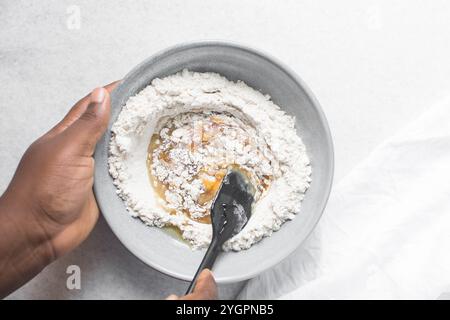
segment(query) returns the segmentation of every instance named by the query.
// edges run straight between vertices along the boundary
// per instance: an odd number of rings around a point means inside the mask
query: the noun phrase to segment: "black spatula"
[[[191,293],[195,285],[197,278],[203,269],[207,268],[211,270],[218,255],[221,251],[222,245],[233,236],[240,232],[247,222],[250,217],[251,213],[252,204],[254,200],[254,189],[243,174],[237,170],[230,169],[224,178],[211,208],[211,219],[213,231],[212,236],[212,240],[208,249],[186,293],[187,294]]]

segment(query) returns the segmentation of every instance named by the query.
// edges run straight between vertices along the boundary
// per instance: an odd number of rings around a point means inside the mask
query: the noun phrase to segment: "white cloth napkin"
[[[264,299],[269,298],[304,299],[434,299],[450,289],[450,99],[427,112],[392,138],[380,145],[369,157],[338,184],[333,190],[325,213],[315,230],[305,243],[288,258],[272,269],[249,281],[238,298],[245,299]]]

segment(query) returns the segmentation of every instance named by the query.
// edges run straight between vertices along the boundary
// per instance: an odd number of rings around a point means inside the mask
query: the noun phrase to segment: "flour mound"
[[[184,71],[161,79],[154,79],[151,84],[127,101],[112,128],[112,136],[110,144],[109,170],[119,195],[125,203],[128,211],[134,217],[138,217],[146,224],[157,227],[173,226],[180,230],[183,238],[195,249],[208,247],[212,233],[211,225],[205,222],[209,213],[210,199],[199,205],[199,199],[210,191],[221,176],[216,175],[230,163],[246,170],[255,186],[257,194],[251,217],[242,231],[224,244],[224,250],[243,250],[279,229],[286,220],[293,219],[300,210],[301,202],[310,183],[311,168],[305,147],[295,130],[293,117],[288,115],[272,102],[269,97],[251,88],[241,81],[232,82],[215,73],[201,73]],[[164,184],[164,197],[159,196],[148,173],[160,183]],[[155,134],[159,134],[158,143],[153,152],[148,154],[149,144]],[[147,160],[151,161],[148,172]]]

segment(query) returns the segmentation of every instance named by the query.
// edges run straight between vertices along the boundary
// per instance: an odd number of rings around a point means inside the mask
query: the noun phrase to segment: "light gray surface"
[[[296,124],[311,160],[313,171],[313,180],[302,203],[301,211],[294,220],[287,222],[278,232],[256,244],[251,249],[238,252],[224,252],[218,257],[213,270],[217,283],[227,283],[245,280],[253,277],[276,264],[293,252],[306,238],[319,220],[329,195],[333,177],[333,148],[329,128],[320,106],[304,83],[294,74],[276,61],[264,54],[242,46],[223,42],[204,41],[176,46],[149,58],[131,71],[114,91],[111,97],[112,112],[109,127],[115,122],[122,107],[130,97],[135,95],[148,85],[154,78],[160,78],[186,69],[201,72],[216,72],[234,81],[240,80],[272,97],[273,101],[289,114],[296,117]],[[137,219],[130,219],[123,202],[117,195],[117,190],[108,171],[108,153],[111,134],[109,129],[97,146],[95,157],[96,161],[94,189],[99,206],[111,228],[127,248],[143,261],[159,270],[183,280],[192,279],[206,251],[194,251],[162,230],[155,228],[149,228]]]
[[[156,51],[183,41],[210,38],[242,42],[270,53],[283,61],[300,74],[313,90],[325,111],[334,137],[336,157],[335,182],[343,177],[377,145],[438,100],[449,94],[450,84],[450,23],[450,2],[443,0],[426,1],[414,0],[346,0],[342,1],[254,0],[192,0],[188,1],[116,0],[89,1],[45,0],[34,1],[2,0],[0,6],[0,191],[6,187],[24,150],[34,139],[47,130],[66,113],[70,106],[94,87],[123,77],[132,67]],[[160,298],[170,292],[180,292],[185,285],[147,268],[123,248],[104,223],[99,223],[89,240],[73,253],[49,266],[42,274],[14,294],[10,298]],[[79,264],[82,270],[82,290],[68,291],[65,286],[66,277],[65,270],[69,264]],[[81,29],[67,29],[68,7],[78,4],[81,14]],[[240,288],[228,286],[226,297]]]

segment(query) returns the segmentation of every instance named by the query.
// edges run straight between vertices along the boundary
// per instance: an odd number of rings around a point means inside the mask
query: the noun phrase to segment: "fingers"
[[[103,87],[111,94],[112,92],[117,86],[121,81],[122,80],[117,80],[109,84]]]
[[[70,126],[61,133],[61,138],[70,142],[70,146],[76,149],[76,153],[80,155],[91,156],[94,152],[96,144],[106,129],[109,120],[110,110],[110,99],[109,92],[104,88],[97,88],[89,95],[89,102],[86,108]]]
[[[83,113],[86,109],[90,101],[90,93],[77,102],[69,111],[63,119],[46,134],[47,138],[53,136],[62,132],[72,125]],[[117,87],[121,80],[117,80],[103,87],[110,93]]]
[[[98,219],[99,214],[99,210],[96,203],[94,195],[91,191],[85,204],[79,216],[76,217],[76,220],[72,221],[59,233],[52,239],[53,250],[56,257],[59,257],[66,253],[71,251],[75,248],[88,237],[95,225]]]
[[[212,300],[217,299],[217,286],[212,273],[209,269],[204,269],[200,274],[197,281],[192,294],[187,295],[179,298],[181,300]]]
[[[197,299],[201,299],[208,300],[217,299],[217,286],[214,278],[212,272],[208,269],[204,269],[201,273],[197,281],[196,285],[194,289],[193,294],[196,295]]]
[[[217,299],[217,286],[212,273],[209,269],[204,269],[200,274],[197,280],[196,284],[194,288],[193,293],[185,296],[179,297],[173,294],[168,296],[165,300],[212,300]]]

